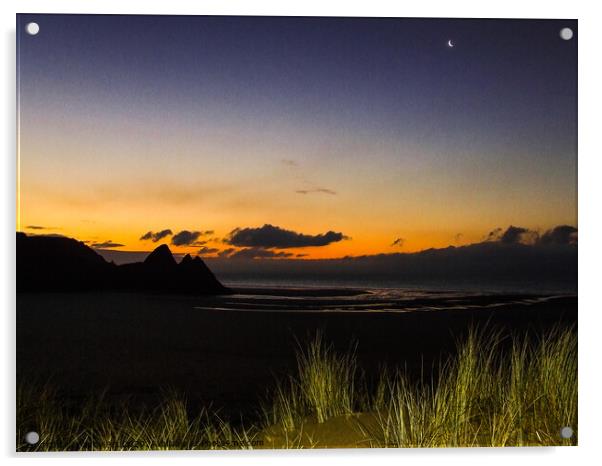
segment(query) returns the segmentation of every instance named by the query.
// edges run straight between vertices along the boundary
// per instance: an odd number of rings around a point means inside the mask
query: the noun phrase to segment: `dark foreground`
[[[455,297],[438,306],[439,298],[416,298],[414,307],[427,310],[400,313],[402,306],[356,300],[352,307],[360,312],[345,312],[345,295],[354,295],[353,290],[342,293],[324,291],[311,295],[312,299],[300,309],[289,300],[308,297],[305,291],[278,291],[279,299],[263,303],[254,289],[254,299],[240,299],[234,311],[229,299],[125,293],[17,294],[17,383],[50,383],[59,389],[67,403],[76,403],[93,392],[108,388],[108,399],[128,398],[141,405],[152,405],[163,389],[170,387],[184,393],[192,406],[212,406],[235,418],[240,412],[252,417],[259,401],[274,384],[275,378],[295,372],[297,342],[304,343],[321,328],[325,338],[343,352],[357,341],[358,363],[369,375],[376,374],[383,364],[405,367],[416,376],[454,348],[456,339],[461,337],[471,325],[489,325],[511,332],[521,332],[527,329],[545,330],[560,323],[577,325],[577,297],[567,296],[540,301],[523,296],[495,297]],[[377,309],[379,305],[382,312],[364,312],[372,306]]]

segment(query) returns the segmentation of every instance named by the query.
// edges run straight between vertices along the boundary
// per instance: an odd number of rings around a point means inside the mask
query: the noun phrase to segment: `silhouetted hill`
[[[171,267],[175,267],[177,264],[168,246],[164,244],[158,247],[150,254],[146,258],[143,263],[148,268],[155,268],[159,270]]]
[[[224,293],[228,291],[217,279],[201,259],[197,257],[193,259],[189,256],[178,265],[167,245],[158,246],[143,262],[127,264],[119,266],[109,262],[83,243],[72,238],[48,236],[31,236],[18,232],[16,239],[17,263],[17,291],[42,291],[119,290],[217,294]]]

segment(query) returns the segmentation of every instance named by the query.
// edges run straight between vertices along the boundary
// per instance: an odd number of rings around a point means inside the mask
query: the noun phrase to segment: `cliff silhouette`
[[[107,291],[111,290],[203,294],[223,294],[230,291],[220,283],[201,258],[186,255],[180,263],[176,262],[168,246],[162,245],[158,247],[142,262],[119,265],[107,261],[91,248],[81,242],[71,238],[56,236],[30,236],[17,231],[16,242],[16,255],[17,269],[16,284],[18,292],[55,291]]]

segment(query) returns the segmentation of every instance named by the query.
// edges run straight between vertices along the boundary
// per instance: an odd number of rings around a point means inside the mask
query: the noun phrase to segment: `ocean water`
[[[400,313],[426,311],[475,309],[489,309],[503,307],[526,307],[547,302],[556,302],[560,300],[575,299],[576,295],[574,290],[558,287],[554,289],[541,287],[511,285],[501,286],[488,286],[482,283],[479,287],[466,283],[462,286],[439,283],[396,284],[392,282],[375,284],[364,281],[342,281],[274,280],[231,280],[223,282],[233,290],[234,294],[208,299],[194,307],[201,310],[268,312],[293,312],[332,313],[336,312],[371,313]]]
[[[484,295],[493,294],[531,294],[540,295],[577,294],[577,283],[562,281],[497,280],[493,281],[472,279],[468,280],[455,279],[451,280],[422,280],[416,281],[361,278],[362,279],[334,279],[282,278],[230,277],[220,277],[223,284],[229,287],[235,288],[298,289],[348,289],[371,290],[393,290],[403,294],[419,292],[425,293],[454,292],[480,294]]]

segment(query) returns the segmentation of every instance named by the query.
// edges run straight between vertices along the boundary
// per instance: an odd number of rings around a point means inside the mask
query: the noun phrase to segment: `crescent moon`
[[[454,46],[453,42],[451,41],[453,40],[448,40],[447,45],[449,46],[447,47],[453,48]]]

